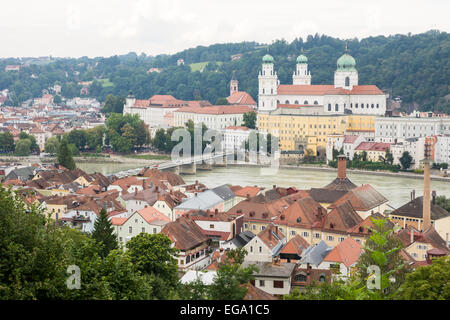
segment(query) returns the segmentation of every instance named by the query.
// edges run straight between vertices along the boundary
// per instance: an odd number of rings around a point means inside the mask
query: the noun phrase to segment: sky
[[[144,53],[148,55],[171,54],[200,45],[246,41],[269,43],[277,39],[293,40],[298,37],[306,38],[310,34],[320,33],[343,39],[395,34],[420,33],[433,29],[450,32],[450,0],[408,0],[381,0],[371,1],[353,0],[327,1],[279,0],[79,0],[41,0],[37,1],[13,0],[1,0],[0,21],[0,57],[33,57],[50,55],[54,57],[109,56],[131,52]]]

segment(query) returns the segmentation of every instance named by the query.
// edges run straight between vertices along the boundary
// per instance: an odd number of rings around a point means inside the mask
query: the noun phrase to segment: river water
[[[186,183],[192,183],[197,180],[203,183],[210,188],[223,184],[242,185],[240,186],[256,185],[271,189],[273,185],[285,187],[293,186],[302,189],[308,189],[312,187],[323,187],[333,180],[336,176],[336,171],[325,171],[302,169],[288,169],[280,168],[275,175],[262,175],[260,168],[230,166],[228,167],[217,167],[210,171],[199,171],[194,175],[182,175]],[[348,178],[357,185],[366,184],[370,184],[387,198],[391,206],[396,208],[406,203],[410,200],[410,192],[414,189],[417,197],[423,194],[423,180],[400,177],[393,177],[347,172]],[[83,170],[90,173],[97,171],[105,174],[109,174],[143,166],[138,164],[112,163],[98,164],[100,163],[80,163],[76,165]],[[431,180],[431,190],[436,190],[437,195],[444,195],[450,198],[450,182]]]

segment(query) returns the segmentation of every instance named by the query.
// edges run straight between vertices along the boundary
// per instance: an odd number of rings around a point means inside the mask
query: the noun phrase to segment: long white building
[[[293,74],[293,84],[282,85],[278,79],[277,73],[274,69],[274,60],[272,56],[268,54],[263,57],[262,62],[262,68],[258,77],[259,84],[258,105],[258,112],[266,113],[277,109],[280,105],[321,106],[325,114],[346,114],[351,113],[355,114],[384,115],[386,111],[386,96],[376,85],[359,85],[355,59],[346,53],[337,60],[337,68],[334,74],[334,84],[328,85],[311,85],[311,74],[308,70],[307,59],[302,53],[297,59],[296,71]]]
[[[243,123],[243,117],[244,113],[253,112],[252,108],[248,106],[238,105],[225,105],[223,106],[190,107],[182,107],[174,112],[174,126],[185,126],[185,123],[191,120],[196,124],[205,124],[209,129],[220,130],[230,126],[241,126]]]
[[[425,137],[437,135],[450,135],[450,117],[421,117],[410,116],[406,117],[376,117],[375,138],[375,142],[383,142],[394,143],[402,139]]]

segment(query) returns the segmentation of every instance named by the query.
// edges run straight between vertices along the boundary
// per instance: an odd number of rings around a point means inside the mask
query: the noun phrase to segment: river
[[[300,189],[308,189],[312,187],[322,187],[332,181],[336,176],[336,171],[325,171],[302,169],[288,169],[280,168],[275,175],[261,175],[260,168],[230,166],[228,167],[217,167],[210,171],[199,171],[194,175],[182,175],[186,183],[192,183],[197,180],[203,183],[210,188],[223,184],[242,185],[240,186],[256,185],[271,189],[273,185],[285,187],[294,186]],[[400,177],[393,177],[347,172],[348,178],[357,185],[366,184],[370,184],[388,199],[390,205],[396,208],[404,204],[410,200],[410,193],[414,188],[417,196],[422,195],[423,191],[423,180]],[[83,170],[90,173],[96,171],[104,174],[108,174],[143,166],[135,163],[107,163],[103,164],[95,163],[78,163],[77,166]],[[436,190],[437,195],[444,195],[450,198],[450,182],[431,180],[431,190]]]

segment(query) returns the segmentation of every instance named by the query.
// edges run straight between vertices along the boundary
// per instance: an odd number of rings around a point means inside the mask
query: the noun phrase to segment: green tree
[[[450,257],[447,256],[433,259],[432,264],[428,266],[422,266],[406,276],[406,280],[399,289],[396,295],[396,299],[415,300],[450,300]]]
[[[70,131],[67,138],[69,144],[74,144],[77,148],[78,150],[82,150],[85,148],[87,140],[86,137],[86,131],[84,130],[78,130],[77,129]]]
[[[103,246],[100,252],[102,257],[106,257],[110,251],[118,248],[117,239],[112,225],[110,220],[108,219],[108,215],[106,209],[102,208],[97,219],[94,224],[94,230],[91,237],[103,245]]]
[[[224,262],[220,264],[213,282],[208,289],[208,294],[211,300],[243,300],[248,290],[248,283],[254,279],[253,273],[258,270],[254,264],[244,268],[242,264],[244,258],[247,253],[243,248],[231,250],[227,253],[227,258]]]
[[[70,170],[74,170],[76,167],[76,165],[73,159],[71,150],[70,149],[68,144],[67,139],[62,139],[59,149],[58,154],[58,163],[64,167]]]
[[[17,143],[15,147],[15,154],[19,156],[26,156],[30,155],[31,151],[31,147],[32,143],[30,140],[31,139],[20,139]]]
[[[257,114],[254,112],[248,112],[243,114],[243,125],[251,129],[256,129]]]
[[[172,242],[165,234],[153,234],[141,233],[126,243],[127,253],[130,257],[132,262],[138,270],[147,275],[153,275],[159,278],[170,287],[175,287],[178,281],[178,262],[175,258],[178,253],[178,249],[171,247]]]
[[[61,104],[62,103],[62,99],[60,95],[55,95],[53,99],[53,103],[57,105]]]
[[[125,98],[116,96],[109,94],[106,98],[105,103],[102,109],[101,108],[101,112],[106,113],[117,113],[121,114],[123,112],[123,108],[125,103]]]
[[[218,97],[215,103],[215,105],[229,105],[229,103],[227,99],[222,97],[219,98]]]
[[[369,277],[368,267],[374,265],[379,266],[381,273],[381,288],[375,291],[381,296],[389,296],[397,289],[404,280],[406,272],[406,267],[400,252],[403,246],[399,238],[395,236],[394,232],[396,228],[386,219],[380,219],[370,218],[375,228],[368,228],[371,234],[364,244],[364,251],[359,258],[356,266],[358,275],[360,279],[365,280]],[[395,282],[391,284],[389,278],[394,278]]]
[[[449,212],[450,212],[450,196],[449,198],[445,198],[447,197],[443,195],[441,196],[437,196],[436,199],[436,204],[438,205]]]
[[[399,160],[404,171],[410,168],[412,162],[412,158],[408,151],[404,151],[402,155]]]
[[[0,133],[0,150],[3,151],[8,152],[13,151],[15,147],[13,135],[8,131],[4,131],[6,132]]]
[[[36,139],[33,135],[30,135],[23,131],[21,131],[19,135],[19,139],[21,140],[28,139],[31,143],[30,147],[31,153],[39,148],[37,144]]]
[[[76,145],[72,143],[73,144],[69,144],[68,146],[72,154],[72,156],[79,156],[80,154],[80,153]]]
[[[59,149],[59,142],[57,138],[55,137],[50,137],[45,143],[45,152],[52,154],[57,154]]]

